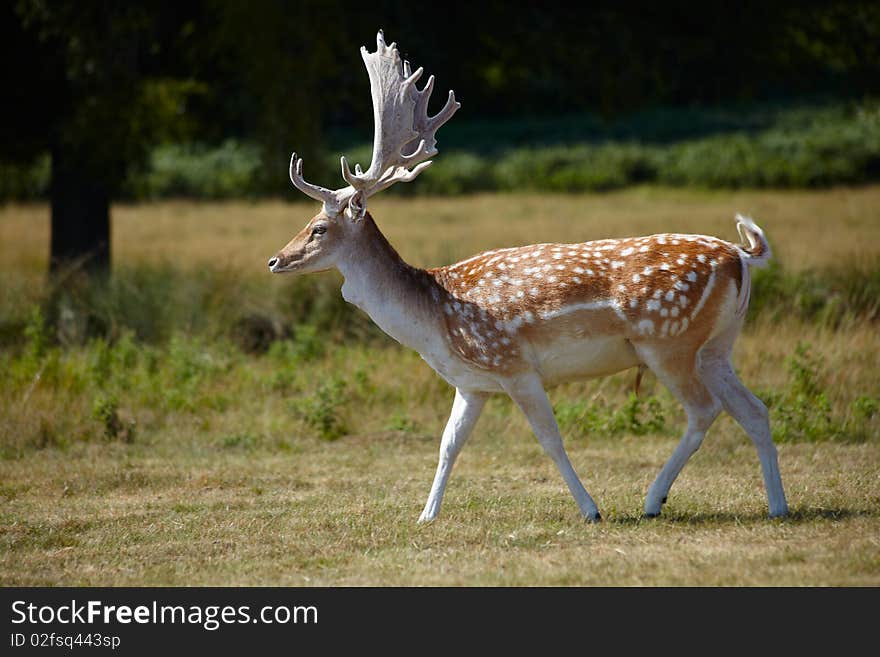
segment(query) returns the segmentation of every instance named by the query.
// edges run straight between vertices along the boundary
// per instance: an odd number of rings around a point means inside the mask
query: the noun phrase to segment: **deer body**
[[[689,419],[683,439],[648,491],[645,514],[658,515],[673,482],[723,408],[740,423],[757,447],[772,516],[788,513],[765,407],[736,377],[729,360],[748,305],[751,267],[765,264],[771,252],[761,230],[749,219],[737,216],[743,246],[708,236],[668,234],[570,244],[540,244],[489,251],[448,266],[424,270],[407,265],[383,236],[365,207],[367,197],[398,181],[409,182],[431,162],[424,160],[436,153],[434,133],[457,109],[453,94],[439,114],[428,119],[426,109],[434,78],[420,91],[414,86],[421,74],[400,61],[395,45],[386,46],[380,31],[376,54],[361,50],[372,83],[376,129],[373,162],[365,174],[358,165],[353,175],[343,157],[342,171],[348,187],[332,191],[309,184],[302,177],[302,162],[293,154],[290,179],[302,191],[325,204],[323,210],[269,262],[270,271],[304,273],[337,267],[344,277],[343,297],[367,313],[389,336],[419,352],[427,363],[456,389],[452,411],[441,441],[437,472],[420,522],[436,518],[452,466],[491,393],[506,392],[525,414],[539,442],[557,466],[584,517],[596,521],[600,514],[569,461],[544,387],[570,380],[592,378],[638,366],[650,368],[682,403]]]

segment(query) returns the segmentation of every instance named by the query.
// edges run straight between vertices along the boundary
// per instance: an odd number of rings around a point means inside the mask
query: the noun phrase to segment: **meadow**
[[[880,585],[880,186],[810,191],[703,191],[641,187],[602,194],[481,194],[463,197],[375,199],[370,211],[409,263],[432,267],[490,248],[545,241],[566,242],[657,232],[700,232],[736,241],[733,213],[752,214],[770,238],[777,264],[756,277],[752,314],[734,354],[741,377],[769,405],[791,517],[769,521],[757,455],[739,426],[722,414],[678,480],[660,519],[641,519],[645,492],[684,430],[684,415],[671,396],[647,375],[639,397],[632,395],[633,372],[555,388],[551,395],[571,459],[606,520],[594,525],[583,523],[560,477],[508,399],[492,399],[453,472],[439,520],[416,525],[429,488],[452,391],[421,359],[384,336],[340,298],[336,273],[298,279],[268,274],[265,263],[317,209],[310,203],[166,201],[113,207],[114,278],[103,284],[53,287],[45,279],[49,209],[43,204],[8,204],[0,212],[0,585]]]

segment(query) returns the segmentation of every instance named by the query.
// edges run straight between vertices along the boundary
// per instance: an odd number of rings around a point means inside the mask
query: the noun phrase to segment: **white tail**
[[[748,243],[748,248],[744,250],[744,256],[749,265],[755,267],[763,267],[768,263],[772,255],[770,246],[764,235],[763,231],[751,218],[736,214],[737,229],[742,240]]]
[[[373,159],[366,173],[357,165],[353,174],[342,157],[342,175],[349,186],[332,191],[307,183],[302,176],[302,161],[293,155],[290,176],[295,187],[324,204],[322,210],[268,263],[272,272],[306,273],[335,267],[344,275],[343,298],[364,310],[386,333],[417,351],[457,392],[441,443],[439,463],[421,522],[437,517],[453,462],[473,428],[490,393],[505,392],[522,409],[543,448],[556,463],[584,518],[599,519],[598,507],[582,485],[566,454],[544,387],[568,380],[596,377],[630,368],[650,368],[684,406],[689,421],[684,437],[648,491],[644,514],[658,515],[674,481],[722,408],[741,424],[758,449],[771,515],[785,515],[787,507],[765,406],[745,388],[732,369],[729,358],[748,303],[750,267],[765,264],[771,251],[761,229],[750,219],[736,216],[743,246],[704,235],[665,234],[571,244],[541,244],[490,251],[449,266],[423,270],[406,265],[382,234],[365,208],[368,197],[396,182],[411,182],[437,153],[435,132],[459,108],[451,91],[444,109],[431,119],[425,112],[434,77],[419,91],[414,87],[423,70],[413,73],[379,32],[376,53],[361,51],[370,76],[375,124]]]

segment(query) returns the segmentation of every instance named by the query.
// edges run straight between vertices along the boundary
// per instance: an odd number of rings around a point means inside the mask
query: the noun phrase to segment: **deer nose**
[[[278,257],[272,257],[268,262],[268,266],[271,270],[279,261]]]

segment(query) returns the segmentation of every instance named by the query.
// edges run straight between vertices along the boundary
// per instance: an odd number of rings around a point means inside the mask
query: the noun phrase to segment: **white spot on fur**
[[[714,286],[715,276],[714,270],[710,275],[702,295],[697,305],[694,309],[691,315],[691,319],[695,319],[697,315],[700,311],[707,300]]]

